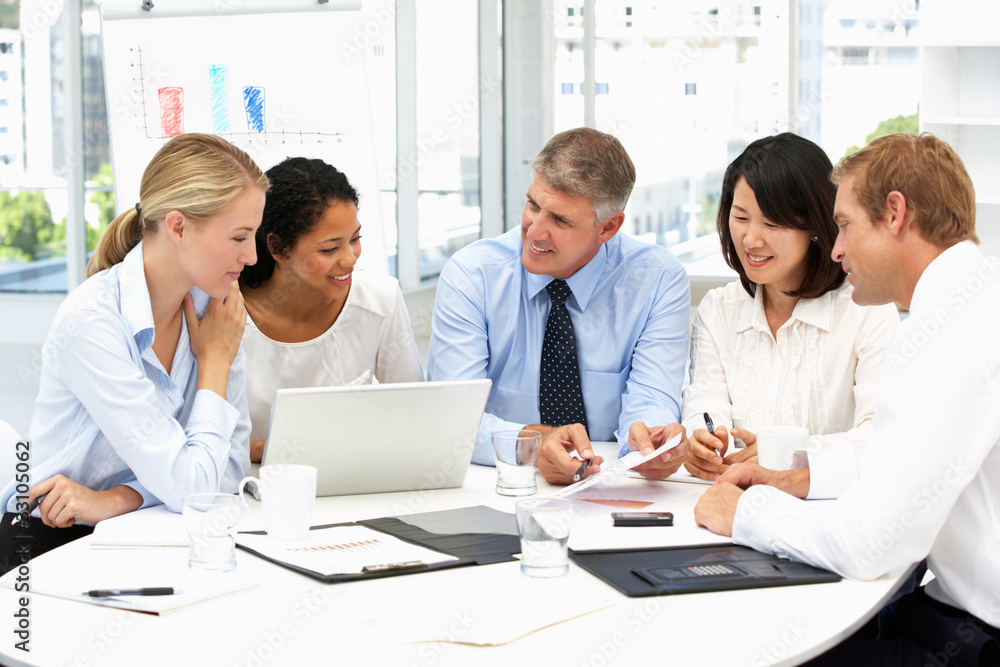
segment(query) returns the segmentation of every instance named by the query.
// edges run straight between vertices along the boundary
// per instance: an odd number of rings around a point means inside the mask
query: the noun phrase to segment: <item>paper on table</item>
[[[713,484],[713,481],[696,477],[693,475],[683,467],[671,475],[668,479],[670,481],[696,484],[709,485]],[[638,473],[630,472],[629,477],[643,478]]]
[[[170,613],[197,603],[258,587],[259,581],[234,573],[223,573],[180,569],[164,572],[137,571],[126,568],[63,568],[49,567],[49,560],[32,560],[31,593],[77,601],[97,605],[159,615]],[[85,591],[97,589],[126,589],[144,587],[173,587],[178,593],[160,596],[131,596],[92,598]],[[9,575],[0,580],[0,586],[13,589],[17,581]]]
[[[568,546],[575,551],[681,546],[732,543],[731,538],[720,536],[696,524],[692,510],[702,492],[692,485],[676,485],[631,476],[628,470],[676,446],[680,441],[680,434],[649,455],[643,456],[637,452],[631,452],[597,474],[554,494],[574,501],[575,515]],[[674,514],[674,525],[670,527],[614,527],[611,516],[612,511],[639,511],[648,512],[669,511]],[[676,473],[666,481],[678,481]]]
[[[331,637],[345,643],[452,643],[483,646],[501,646],[551,626],[616,605],[621,597],[603,587],[581,586],[580,573],[571,572],[569,576],[547,579],[525,577],[519,572],[520,563],[510,562],[475,568],[457,568],[448,571],[448,585],[432,585],[433,595],[428,595],[428,579],[436,575],[371,580],[362,586],[346,586],[336,589],[337,603],[323,619]],[[383,596],[371,592],[380,586],[392,587],[393,605],[386,605]]]
[[[188,547],[189,541],[181,515],[167,510],[164,505],[158,505],[102,521],[96,524],[91,540],[91,549],[107,549],[165,547]]]
[[[360,574],[365,566],[381,565],[417,561],[429,565],[459,560],[453,556],[402,541],[390,535],[361,526],[340,526],[310,531],[306,539],[295,541],[281,541],[272,539],[267,536],[244,533],[237,533],[237,543],[262,556],[326,576],[341,574]]]
[[[612,483],[616,478],[625,476],[629,470],[650,460],[679,445],[682,434],[678,434],[663,445],[646,455],[636,451],[630,452],[602,469],[599,473],[592,475],[553,494],[552,497],[564,497],[575,493],[595,484],[603,484]]]

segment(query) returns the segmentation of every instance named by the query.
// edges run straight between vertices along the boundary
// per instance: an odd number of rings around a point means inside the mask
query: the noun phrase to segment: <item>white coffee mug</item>
[[[807,449],[809,434],[807,428],[794,426],[773,426],[762,428],[757,431],[757,450],[758,462],[760,466],[774,470],[786,470],[791,468],[794,451]]]
[[[262,502],[265,529],[269,537],[279,540],[301,540],[307,536],[310,528],[316,491],[317,469],[312,466],[287,464],[262,466],[259,471],[260,478],[249,476],[240,481],[239,494],[248,511],[251,511],[243,494],[245,485],[252,481],[256,482]]]

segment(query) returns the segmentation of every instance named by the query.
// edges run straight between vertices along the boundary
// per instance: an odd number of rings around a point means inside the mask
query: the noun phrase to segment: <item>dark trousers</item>
[[[20,521],[12,525],[18,514],[6,512],[0,520],[0,575],[25,564],[28,560],[93,532],[93,526],[76,525],[66,528],[54,528],[45,526],[39,518],[29,517],[27,525]]]
[[[994,667],[1000,665],[1000,630],[963,611],[932,599],[921,588],[902,597],[886,608],[880,616],[881,624],[870,624],[841,644],[807,664],[811,667],[828,667],[848,665],[852,667]]]

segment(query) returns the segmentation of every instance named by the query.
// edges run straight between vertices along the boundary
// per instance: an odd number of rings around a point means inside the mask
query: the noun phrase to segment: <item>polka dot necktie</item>
[[[542,346],[539,392],[540,423],[553,426],[580,423],[587,429],[587,420],[583,399],[573,323],[565,304],[572,291],[564,280],[555,279],[546,288],[551,301],[551,305]]]

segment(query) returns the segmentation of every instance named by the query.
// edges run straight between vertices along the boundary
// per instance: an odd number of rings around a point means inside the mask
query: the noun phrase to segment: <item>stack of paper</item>
[[[91,538],[91,548],[100,549],[142,548],[157,547],[187,547],[189,542],[181,514],[170,512],[162,504],[137,511],[128,513],[97,523]]]

